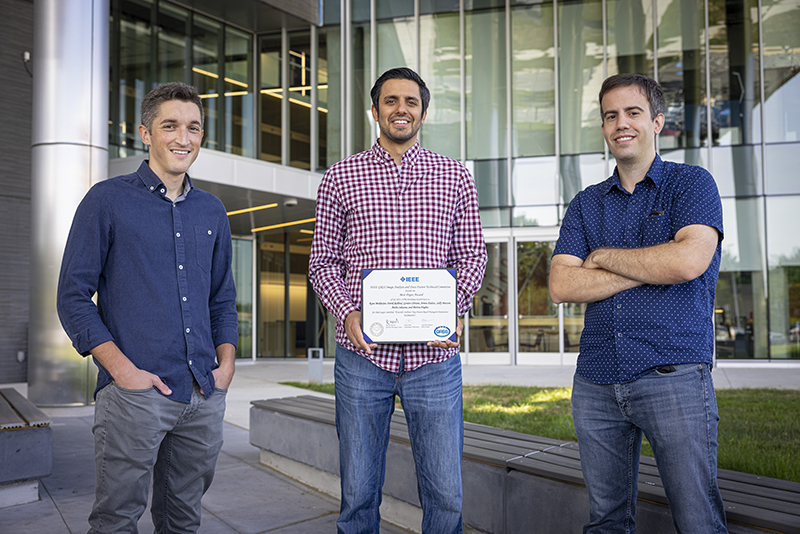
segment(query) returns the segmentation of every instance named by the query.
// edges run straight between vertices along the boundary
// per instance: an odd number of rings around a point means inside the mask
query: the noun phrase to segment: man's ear
[[[421,120],[420,124],[424,124],[427,114],[427,109],[423,114]]]
[[[141,138],[143,143],[149,147],[151,144],[150,137],[150,133],[146,127],[144,126],[146,125],[141,124],[138,129]]]
[[[371,107],[372,115],[375,122],[378,122],[378,112],[374,104]]]
[[[664,126],[665,121],[665,117],[662,113],[658,114],[654,120],[654,132],[657,136],[663,128]]]

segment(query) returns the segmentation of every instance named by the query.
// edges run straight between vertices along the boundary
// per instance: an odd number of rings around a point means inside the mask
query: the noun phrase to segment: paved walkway
[[[199,532],[203,534],[310,534],[335,532],[335,522],[339,504],[335,499],[320,493],[258,463],[259,451],[249,443],[249,409],[251,400],[308,394],[308,391],[278,384],[283,381],[308,381],[308,367],[303,360],[278,360],[269,362],[242,362],[237,364],[237,372],[229,393],[225,421],[225,443],[218,462],[215,480],[203,501],[203,524]],[[53,420],[54,455],[52,475],[42,480],[40,486],[40,502],[0,509],[0,532],[4,534],[70,534],[86,532],[88,528],[87,518],[94,499],[94,475],[91,427],[93,418],[93,407],[45,408]],[[555,367],[465,366],[463,372],[465,384],[494,384],[556,386],[571,386],[573,367]],[[774,387],[800,389],[800,366],[783,364],[723,364],[713,371],[717,387]],[[147,511],[139,523],[141,533],[153,532],[152,522]],[[333,362],[327,360],[324,365],[324,382],[333,381]],[[390,525],[383,525],[382,534],[399,534],[406,531]],[[26,386],[16,385],[25,394]]]

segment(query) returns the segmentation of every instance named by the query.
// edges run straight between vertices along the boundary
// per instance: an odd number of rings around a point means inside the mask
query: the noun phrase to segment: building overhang
[[[321,25],[321,0],[227,0],[223,2],[216,0],[171,0],[195,11],[203,13],[257,33],[279,31],[284,27],[288,30],[307,29],[310,24]]]
[[[232,234],[236,236],[249,236],[259,232],[252,231],[282,233],[286,231],[310,230],[314,228],[315,205],[316,194],[322,175],[308,171],[202,148],[197,159],[188,172],[195,186],[212,193],[220,199],[228,212],[241,212],[229,214]],[[143,160],[148,158],[147,154],[109,160],[109,177],[135,172]]]

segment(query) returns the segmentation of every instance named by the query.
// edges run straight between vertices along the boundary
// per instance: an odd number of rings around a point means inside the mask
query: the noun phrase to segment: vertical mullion
[[[466,62],[465,58],[466,48],[465,25],[465,19],[464,0],[459,0],[459,22],[460,72],[460,115],[461,119],[460,124],[460,161],[466,162],[466,71]]]
[[[225,43],[225,28],[224,24],[220,24],[220,31],[218,39],[218,69],[219,75],[217,79],[217,94],[216,129],[218,143],[217,150],[226,152],[225,123],[224,119],[225,115]]]
[[[289,75],[289,38],[285,23],[281,30],[281,85],[283,97],[281,101],[281,161],[282,165],[288,166],[290,161],[290,152],[289,154],[291,130],[290,128],[289,89],[289,85],[288,81]]]
[[[706,112],[707,110],[706,125],[707,159],[708,170],[713,176],[713,167],[712,154],[713,138],[711,99],[710,50],[709,21],[709,11],[708,0],[704,0],[704,37],[705,57],[704,61],[706,74],[705,87],[706,85]]]
[[[370,79],[374,82],[377,78],[377,25],[376,4],[376,0],[370,0]],[[376,121],[373,125],[374,131],[373,138],[377,139],[380,134],[379,126]],[[372,144],[373,140],[372,138],[369,143]]]
[[[351,111],[352,105],[353,68],[352,47],[352,25],[351,0],[343,0],[344,9],[344,57],[343,62],[345,75],[344,86],[345,109],[343,110],[344,124],[344,152],[343,157],[350,156],[353,152],[353,115]]]
[[[310,133],[310,172],[317,172],[319,160],[319,131],[318,90],[318,28],[313,23],[310,27],[310,34],[311,64],[310,68],[311,102]]]

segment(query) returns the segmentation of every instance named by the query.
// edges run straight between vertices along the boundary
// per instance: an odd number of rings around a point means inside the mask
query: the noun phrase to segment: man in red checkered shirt
[[[487,260],[474,181],[463,164],[419,147],[416,136],[425,119],[430,93],[422,79],[409,68],[387,70],[376,82],[371,92],[373,117],[380,127],[380,136],[371,149],[344,159],[328,169],[318,190],[315,233],[309,263],[309,279],[324,305],[337,318],[335,379],[336,389],[336,423],[339,436],[342,499],[337,532],[347,534],[379,532],[381,493],[385,472],[385,460],[395,396],[401,397],[417,471],[419,496],[423,512],[422,532],[439,534],[462,533],[461,459],[463,446],[463,417],[459,344],[463,326],[458,320],[457,341],[376,345],[365,341],[361,328],[361,269],[454,268],[457,272],[457,314],[465,315],[482,281]]]

